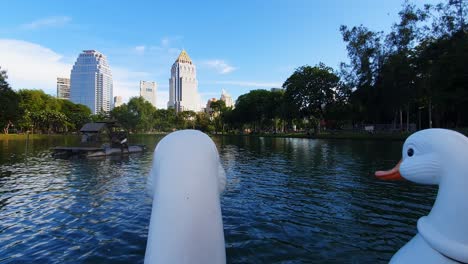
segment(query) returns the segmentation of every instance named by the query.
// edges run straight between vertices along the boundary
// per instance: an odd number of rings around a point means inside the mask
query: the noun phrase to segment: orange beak
[[[386,171],[376,171],[375,174],[376,177],[382,180],[402,180],[404,179],[401,175],[399,171],[400,165],[402,161],[400,160],[394,168],[390,170]]]

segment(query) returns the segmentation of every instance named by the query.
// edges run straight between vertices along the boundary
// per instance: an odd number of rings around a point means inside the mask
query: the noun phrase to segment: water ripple
[[[222,199],[222,206],[228,263],[303,263],[307,262],[348,263],[386,263],[395,251],[410,239],[416,232],[416,220],[429,212],[435,197],[436,188],[407,183],[378,181],[371,175],[375,169],[391,167],[400,154],[401,142],[354,141],[234,137],[216,137],[215,141],[228,177],[227,187]],[[152,152],[117,159],[63,160],[51,158],[48,148],[54,145],[75,143],[76,139],[57,138],[31,142],[27,145],[23,142],[3,143],[0,161],[0,263],[143,263],[151,204],[145,192],[146,177],[151,166]],[[160,138],[149,136],[135,139],[138,143],[147,144],[151,150]]]

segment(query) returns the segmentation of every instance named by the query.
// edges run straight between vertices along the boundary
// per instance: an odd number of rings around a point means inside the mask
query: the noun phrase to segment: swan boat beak
[[[402,161],[400,160],[394,168],[390,170],[384,171],[377,171],[376,170],[375,175],[378,179],[385,180],[401,180],[405,179],[401,176],[399,169]]]

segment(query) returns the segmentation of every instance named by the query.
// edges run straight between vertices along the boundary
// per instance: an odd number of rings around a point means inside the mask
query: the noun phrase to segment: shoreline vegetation
[[[222,136],[255,137],[278,138],[295,138],[318,139],[326,139],[369,140],[405,140],[411,133],[375,133],[349,132],[336,132],[330,133],[326,132],[315,135],[302,132],[298,132],[296,133],[268,133],[248,134],[226,133],[208,134],[211,136]],[[78,137],[80,134],[29,134],[29,140],[44,139],[51,137],[74,136]],[[28,140],[28,134],[0,134],[0,141],[5,140]],[[130,137],[147,136],[152,135],[165,136],[171,132],[162,132],[160,133],[145,133],[131,134]]]
[[[302,132],[284,133],[231,133],[233,132],[225,133],[220,132],[216,133],[208,133],[209,136],[226,136],[243,137],[286,138],[320,139],[332,139],[355,140],[380,140],[403,141],[413,133],[411,132],[374,133],[356,131],[323,131],[322,133],[318,134],[309,133],[301,131]],[[5,140],[24,140],[44,139],[52,137],[74,136],[77,137],[82,136],[77,133],[70,133],[66,134],[60,133],[55,134],[0,134],[0,141]],[[160,136],[164,136],[172,132],[151,132],[130,134],[130,137],[147,136],[153,135]],[[459,129],[454,131],[456,131],[468,137],[468,129]]]
[[[468,101],[468,32],[465,22],[465,12],[468,8],[468,2],[459,0],[444,0],[440,3],[419,8],[407,1],[403,5],[398,20],[387,33],[374,31],[363,25],[350,27],[343,25],[339,28],[348,54],[348,63],[343,62],[337,70],[320,62],[314,66],[304,65],[297,68],[284,82],[281,88],[251,90],[238,97],[234,107],[227,107],[222,99],[211,103],[205,112],[183,111],[177,112],[173,109],[157,109],[141,97],[132,97],[128,102],[110,111],[93,114],[87,106],[56,98],[46,94],[42,90],[26,89],[13,90],[7,81],[7,72],[0,69],[0,127],[4,133],[67,134],[78,131],[85,123],[110,120],[115,121],[132,134],[145,133],[164,133],[184,129],[197,129],[210,134],[228,134],[275,137],[370,139],[404,139],[413,131],[435,127],[462,130],[468,127]]]

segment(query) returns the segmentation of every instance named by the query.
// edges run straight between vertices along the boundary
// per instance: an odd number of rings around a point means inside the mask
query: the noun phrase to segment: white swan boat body
[[[224,236],[220,200],[220,195],[225,188],[226,176],[220,164],[219,157],[215,144],[208,136],[201,132],[194,130],[184,130],[171,133],[162,139],[158,144],[154,153],[153,165],[148,180],[148,190],[153,199],[153,203],[145,259],[145,264],[162,263],[226,263]]]
[[[468,263],[468,138],[457,132],[444,129],[427,129],[415,133],[406,140],[403,147],[402,160],[395,168],[389,171],[379,171],[375,173],[377,177],[388,180],[397,179],[401,177],[414,182],[424,184],[435,184],[440,185],[436,200],[429,214],[419,219],[417,225],[418,234],[396,253],[391,260],[391,263]]]

